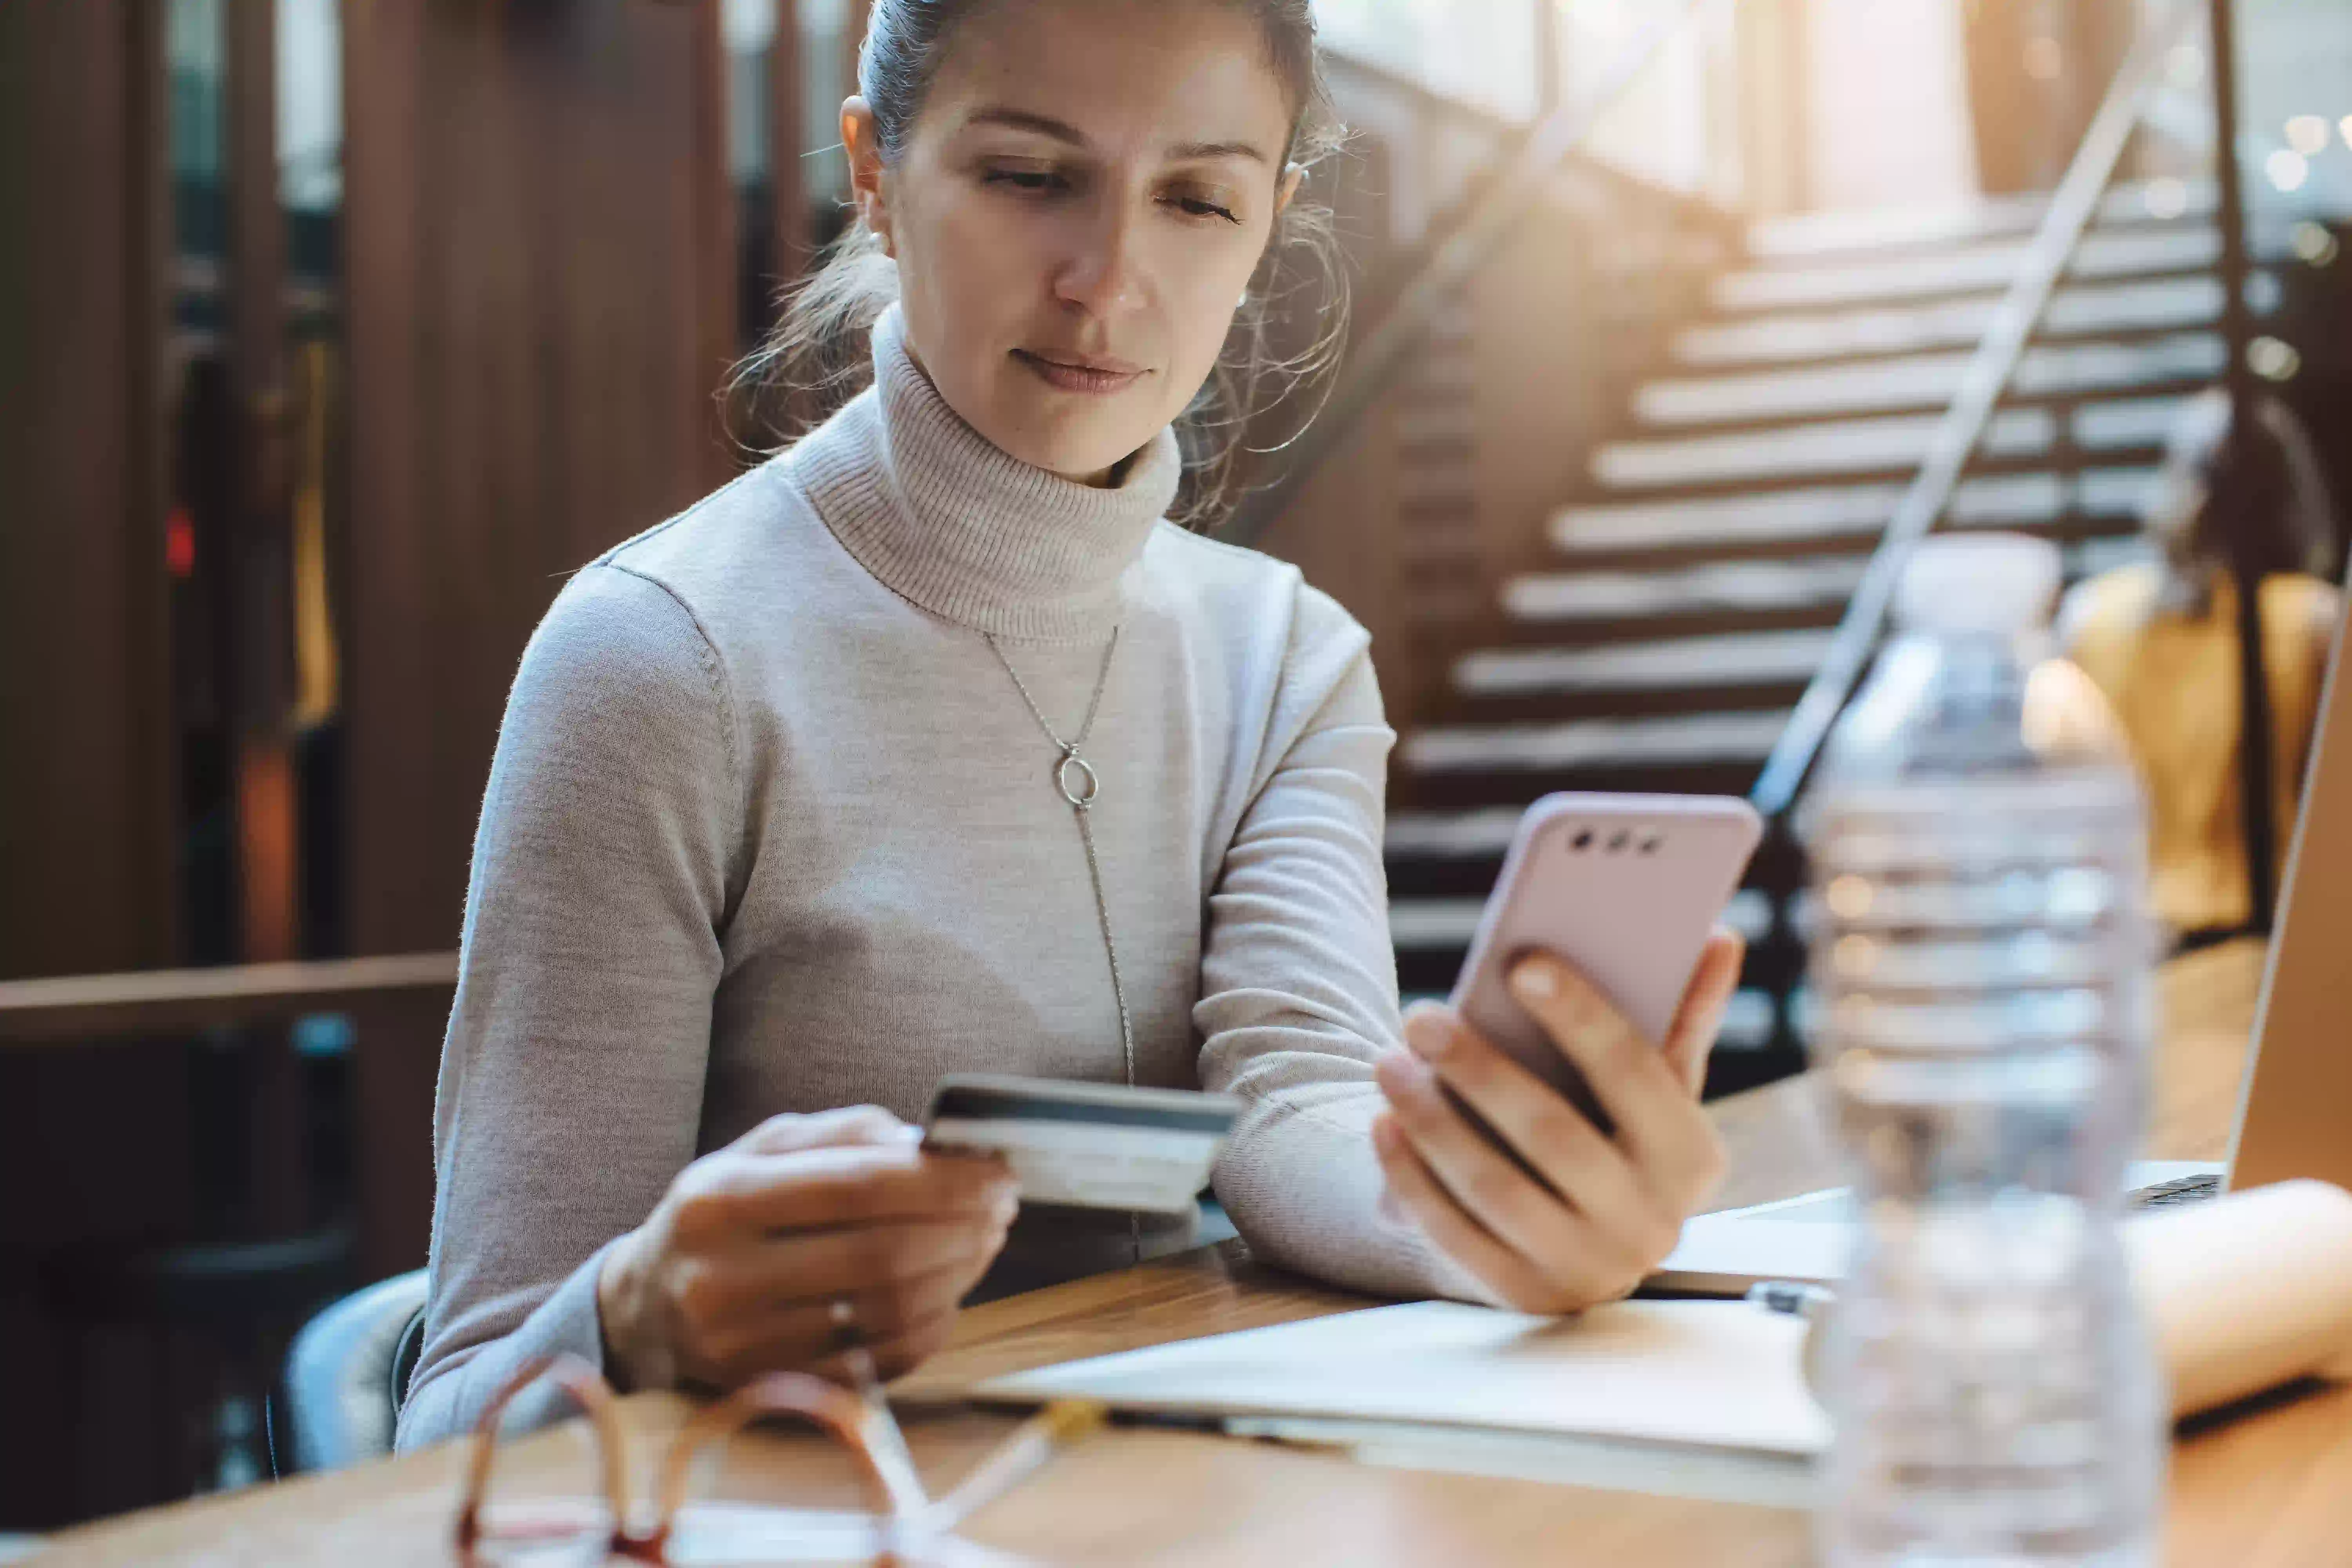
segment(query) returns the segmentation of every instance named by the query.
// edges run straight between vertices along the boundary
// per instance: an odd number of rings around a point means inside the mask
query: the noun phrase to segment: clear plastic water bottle
[[[1987,534],[1930,539],[1911,558],[1896,595],[1896,636],[1831,740],[1804,819],[1815,880],[1816,1060],[1859,1207],[1855,1254],[1831,1326],[1822,1373],[1836,1432],[1819,1515],[1822,1558],[1832,1568],[2137,1568],[2156,1563],[2168,1436],[2163,1380],[2133,1300],[2118,1232],[2124,1179],[2142,1121],[2155,1010],[2142,801],[2120,732],[2087,677],[2049,654],[2048,615],[2061,578],[2057,551],[2036,538]]]

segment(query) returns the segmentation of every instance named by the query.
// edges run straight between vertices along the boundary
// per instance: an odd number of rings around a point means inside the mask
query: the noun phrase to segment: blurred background
[[[429,1116],[475,821],[508,680],[562,574],[755,462],[771,410],[719,390],[845,209],[835,121],[864,26],[856,0],[7,0],[0,5],[0,1530],[32,1530],[267,1476],[287,1339],[324,1301],[423,1264],[431,1194]],[[1519,805],[1562,786],[1748,792],[1785,825],[1819,740],[1799,704],[1832,712],[1879,627],[1853,601],[1893,521],[2021,528],[2060,541],[2075,580],[2163,565],[2147,521],[2202,392],[2293,415],[2323,493],[2347,494],[2352,5],[2315,0],[1322,0],[1328,74],[1354,140],[1312,183],[1339,215],[1359,300],[1354,348],[1309,435],[1275,410],[1233,537],[1293,559],[1370,626],[1399,746],[1389,856],[1401,977],[1409,994],[1449,986]],[[2264,926],[2295,804],[2297,699],[2265,679],[2257,625],[2222,731],[2244,832],[2223,893],[2173,915],[2183,940]],[[1727,1093],[1802,1068],[1802,858],[1781,831],[1733,910],[1754,951],[1709,1090]],[[2281,504],[2259,503],[2218,548],[2226,569],[2338,576],[2346,520],[2330,502],[2294,552],[2272,547]],[[1323,301],[1276,276],[1302,334]]]

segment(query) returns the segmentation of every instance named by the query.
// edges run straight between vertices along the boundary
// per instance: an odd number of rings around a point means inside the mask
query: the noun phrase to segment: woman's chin
[[[1145,426],[1129,410],[1120,418],[1105,417],[1112,411],[1042,407],[1024,410],[1022,418],[1004,421],[1002,430],[982,429],[981,433],[1021,462],[1070,478],[1091,481],[1150,441],[1160,426]]]

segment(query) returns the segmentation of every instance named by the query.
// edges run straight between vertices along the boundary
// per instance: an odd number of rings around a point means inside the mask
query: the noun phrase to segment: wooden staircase
[[[1944,213],[1811,216],[1756,225],[1742,262],[1713,279],[1703,313],[1670,337],[1666,365],[1634,392],[1620,435],[1591,451],[1583,483],[1548,520],[1542,565],[1503,581],[1454,661],[1441,696],[1400,742],[1387,851],[1401,980],[1409,997],[1450,988],[1520,808],[1548,790],[1592,789],[1740,794],[1749,787],[1809,679],[2042,214],[2038,200],[2011,200]],[[2111,191],[1942,526],[2023,530],[2061,542],[2075,576],[2136,554],[2135,511],[2182,400],[2220,377],[2224,358],[2211,193],[2170,184]],[[1710,1092],[1760,1083],[1801,1067],[1802,858],[1783,843],[1760,856],[1729,918],[1752,944],[1748,973],[1720,1043]]]

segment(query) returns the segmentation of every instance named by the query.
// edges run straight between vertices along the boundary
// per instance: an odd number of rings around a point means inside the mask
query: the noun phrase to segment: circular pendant
[[[1090,765],[1075,749],[1066,752],[1056,770],[1055,781],[1066,800],[1074,807],[1082,811],[1089,808],[1099,794],[1099,780]],[[1073,768],[1077,772],[1078,779],[1074,784]]]

